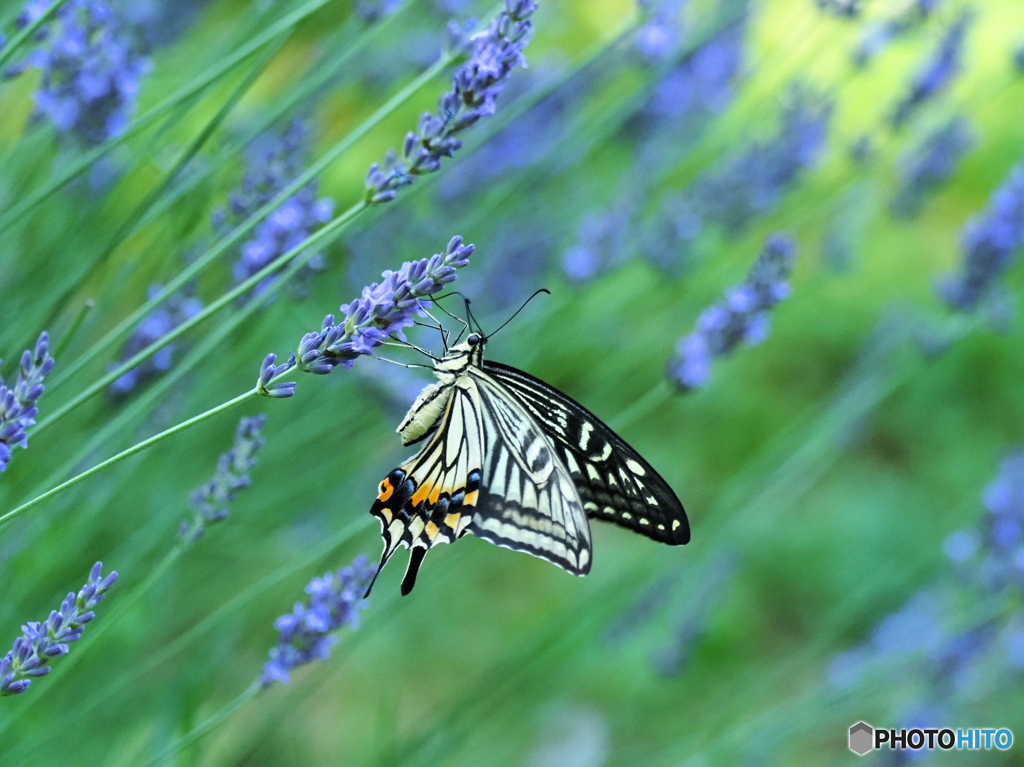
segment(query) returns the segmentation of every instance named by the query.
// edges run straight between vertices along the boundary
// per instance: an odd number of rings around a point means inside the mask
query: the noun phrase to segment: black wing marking
[[[481,482],[481,496],[466,531],[497,545],[538,556],[576,575],[585,575],[591,568],[592,551],[589,521],[568,470],[558,455],[557,449],[526,408],[486,374],[475,368],[472,372],[478,393],[479,411],[483,426],[484,454]]]
[[[650,464],[610,428],[586,408],[553,387],[518,369],[499,363],[486,361],[483,369],[528,412],[549,438],[569,472],[588,515],[624,526],[657,541],[675,545],[686,544],[690,539],[690,528],[684,508],[672,489]]]

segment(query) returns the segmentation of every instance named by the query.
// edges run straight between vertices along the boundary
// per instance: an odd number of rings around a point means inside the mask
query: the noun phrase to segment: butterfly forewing
[[[690,538],[689,524],[681,503],[663,478],[627,443],[591,412],[561,392],[524,372],[499,363],[485,362],[484,371],[510,395],[518,401],[551,440],[561,460],[569,472],[585,511],[590,516],[619,524],[660,542],[684,545]]]

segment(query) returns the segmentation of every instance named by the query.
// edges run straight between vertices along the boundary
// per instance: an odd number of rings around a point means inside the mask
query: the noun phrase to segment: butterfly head
[[[483,366],[483,352],[487,337],[475,332],[469,335],[465,341],[450,348],[442,360],[435,364],[435,371],[443,378],[445,374],[460,375],[471,366]]]

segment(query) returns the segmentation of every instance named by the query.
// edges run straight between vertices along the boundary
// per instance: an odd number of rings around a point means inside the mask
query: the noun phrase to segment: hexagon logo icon
[[[864,721],[860,721],[849,728],[849,740],[848,745],[850,750],[859,756],[863,756],[873,750],[873,727]]]

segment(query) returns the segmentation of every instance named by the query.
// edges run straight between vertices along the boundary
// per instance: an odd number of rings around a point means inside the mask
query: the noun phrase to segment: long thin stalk
[[[114,465],[164,439],[187,429],[256,395],[256,390],[252,389],[207,411],[167,429],[122,451],[87,470],[35,497],[0,517],[0,527],[8,523],[29,509],[46,500],[67,490],[104,469]]]
[[[61,289],[56,290],[57,300],[53,302],[53,313],[61,310],[81,283],[87,280],[97,269],[101,268],[136,229],[145,216],[161,199],[258,79],[288,38],[283,33],[274,45],[270,45],[250,71],[232,91],[217,113],[203,127],[193,140],[182,151],[164,178],[132,211],[96,258],[76,274],[72,274]],[[52,319],[43,326],[50,327]]]

